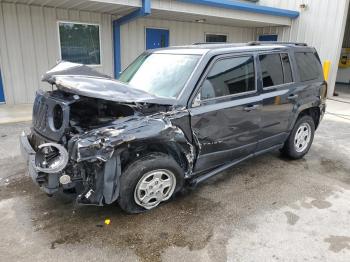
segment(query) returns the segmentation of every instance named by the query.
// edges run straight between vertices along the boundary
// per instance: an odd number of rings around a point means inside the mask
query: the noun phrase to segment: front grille
[[[61,140],[66,131],[69,126],[69,105],[70,101],[66,101],[62,100],[50,95],[50,93],[46,93],[40,89],[36,95],[33,107],[33,111],[32,124],[35,131],[40,135],[52,141],[56,141],[57,142]],[[59,126],[54,122],[55,109],[58,105],[62,110],[62,121]]]
[[[45,132],[46,128],[47,128],[48,116],[48,106],[45,102],[43,98],[45,97],[41,96],[37,96],[35,100],[34,106],[33,109],[33,127],[37,130],[39,130]]]

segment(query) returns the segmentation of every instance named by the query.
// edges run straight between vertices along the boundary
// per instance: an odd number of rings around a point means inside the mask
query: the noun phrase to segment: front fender
[[[169,119],[162,115],[158,115],[156,116],[136,116],[126,117],[113,123],[113,124],[93,130],[89,132],[71,139],[69,147],[71,158],[77,162],[96,159],[106,162],[111,158],[115,150],[125,144],[138,142],[139,143],[145,143],[154,142],[161,143],[173,141],[190,145],[185,136],[183,131],[178,127],[172,124]]]
[[[97,180],[98,188],[96,185],[95,193],[98,197],[100,205],[104,203],[109,204],[115,201],[119,195],[119,180],[122,172],[121,167],[121,155],[128,150],[133,150],[134,145],[148,145],[152,144],[173,145],[173,148],[185,156],[189,171],[191,173],[194,159],[194,147],[188,142],[183,131],[178,127],[173,125],[169,119],[163,116],[152,116],[140,117],[134,116],[126,118],[111,125],[93,130],[70,141],[70,147],[72,158],[78,162],[99,160],[105,162],[99,176],[97,176]]]

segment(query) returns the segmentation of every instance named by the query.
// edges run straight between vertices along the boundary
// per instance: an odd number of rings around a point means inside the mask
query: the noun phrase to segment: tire
[[[122,209],[128,213],[140,213],[155,208],[161,203],[173,197],[178,191],[182,189],[184,182],[183,170],[173,158],[163,153],[151,153],[131,163],[124,171],[120,179],[120,191],[118,203]],[[143,196],[151,199],[148,203],[144,203],[140,200]],[[175,181],[175,185],[169,186],[166,183],[172,184],[168,181]],[[143,186],[148,186],[143,191]],[[149,186],[154,187],[149,190]],[[159,203],[158,199],[163,199]],[[168,179],[162,180],[167,177],[168,175]]]
[[[308,115],[305,115],[298,118],[292,130],[281,151],[285,155],[293,159],[299,159],[303,157],[309,150],[312,144],[314,136],[315,130],[315,125],[314,121],[312,117]],[[308,136],[304,133],[307,128],[308,130]],[[298,137],[302,140],[298,140],[297,132],[300,136]]]

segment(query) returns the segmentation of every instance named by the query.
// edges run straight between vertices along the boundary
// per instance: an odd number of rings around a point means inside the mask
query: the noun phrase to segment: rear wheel
[[[152,153],[135,161],[128,166],[121,176],[120,187],[119,206],[125,211],[129,213],[138,213],[155,208],[162,202],[169,200],[172,196],[182,188],[183,184],[183,170],[172,157],[169,156],[162,153]]]
[[[309,150],[313,141],[315,129],[314,121],[312,117],[308,115],[304,115],[297,120],[289,136],[282,149],[283,153],[293,159],[298,159],[303,157]]]

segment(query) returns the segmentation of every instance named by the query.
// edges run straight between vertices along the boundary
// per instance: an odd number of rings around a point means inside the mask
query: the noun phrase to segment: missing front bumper
[[[115,201],[116,201],[119,195],[119,182],[121,171],[120,151],[116,150],[111,158],[105,162],[97,159],[94,161],[74,166],[70,162],[68,170],[72,173],[67,173],[72,176],[73,173],[81,171],[84,175],[78,179],[83,186],[84,190],[77,198],[77,202],[80,204],[91,205],[97,205],[101,206],[105,204],[110,204]],[[41,172],[37,166],[35,158],[38,153],[34,149],[29,141],[30,136],[23,132],[20,137],[20,146],[23,157],[26,159],[28,166],[28,174],[32,179],[42,190],[48,194],[52,194],[58,191],[60,188],[65,189],[74,187],[76,180],[67,186],[60,183],[60,178],[66,174],[67,169],[56,173],[51,173]]]
[[[31,145],[28,139],[28,135],[24,132],[23,131],[20,137],[20,147],[22,155],[25,159],[27,161],[28,167],[28,173],[31,178],[32,178],[33,182],[39,186],[42,190],[48,194],[52,194],[59,190],[59,174],[57,173],[45,174],[47,173],[38,172],[36,166],[35,161],[35,157],[36,153],[35,151]]]

